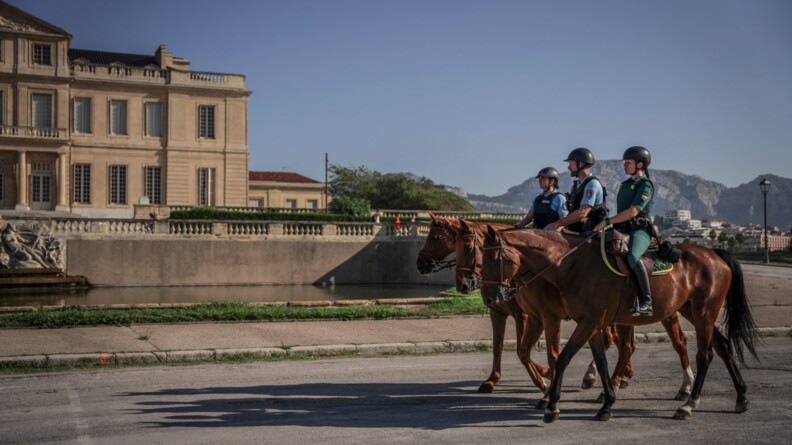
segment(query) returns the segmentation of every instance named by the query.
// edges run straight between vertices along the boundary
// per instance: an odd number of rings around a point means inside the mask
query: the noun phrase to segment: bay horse
[[[543,420],[548,424],[560,418],[558,404],[564,372],[573,357],[588,340],[601,377],[605,395],[604,403],[596,416],[596,420],[610,420],[615,395],[609,379],[602,330],[607,324],[642,325],[656,323],[678,312],[693,324],[696,332],[697,352],[696,356],[697,372],[690,397],[674,414],[673,419],[688,419],[698,405],[708,369],[715,351],[725,363],[737,393],[735,412],[740,413],[749,409],[750,404],[746,396],[747,387],[740,373],[735,357],[744,364],[743,346],[757,359],[755,348],[758,336],[746,295],[742,270],[739,264],[728,252],[718,249],[714,250],[691,244],[680,244],[681,258],[669,274],[651,278],[653,298],[653,316],[632,317],[630,309],[634,296],[626,290],[626,280],[609,272],[601,260],[598,245],[589,238],[536,230],[507,230],[499,232],[489,228],[484,243],[484,266],[482,272],[482,295],[486,298],[496,298],[506,292],[513,292],[513,286],[526,286],[525,277],[530,275],[544,279],[560,290],[559,295],[570,317],[578,324],[558,358],[549,393],[550,397]],[[725,321],[727,330],[725,337],[714,324],[725,301],[726,305]]]
[[[530,348],[539,338],[543,328],[545,333],[547,358],[549,367],[547,377],[552,381],[560,348],[561,320],[570,318],[556,287],[548,281],[539,278],[507,295],[499,294],[494,297],[494,301],[503,300],[516,301],[519,306],[528,316],[528,325],[525,331],[530,342],[526,353],[530,356]],[[601,333],[606,350],[611,344],[616,343],[619,353],[619,358],[611,379],[611,385],[615,388],[625,387],[634,374],[630,358],[635,349],[634,336],[634,327],[629,325],[617,325],[613,328],[606,326]],[[477,278],[467,278],[468,281],[479,281],[483,263],[483,234],[480,225],[460,220],[461,230],[457,238],[462,238],[462,243],[457,242],[456,252],[457,270],[469,274],[476,274]],[[687,340],[682,330],[676,313],[661,321],[679,357],[684,381],[674,398],[678,400],[686,400],[690,395],[694,376],[690,366],[687,348]],[[597,379],[596,362],[592,361],[583,381],[583,389],[589,389]],[[544,408],[549,400],[549,394],[545,394],[536,407]],[[486,303],[492,304],[493,301],[481,294]],[[466,279],[457,275],[457,281]],[[604,400],[605,396],[603,392],[599,399]],[[460,267],[461,264],[470,265],[466,268]]]
[[[543,377],[548,377],[548,369],[530,360],[530,349],[533,343],[526,339],[529,323],[528,315],[522,311],[517,303],[513,301],[495,304],[484,302],[488,308],[492,329],[493,343],[492,348],[493,358],[490,376],[478,388],[479,393],[491,393],[501,378],[501,360],[504,344],[506,324],[509,316],[515,318],[517,345],[517,354],[520,361],[526,369],[533,383],[544,393],[548,387]],[[455,251],[462,240],[459,236],[461,228],[460,219],[435,216],[430,212],[431,221],[428,235],[418,255],[416,266],[419,272],[424,275],[454,266],[454,261],[442,261]],[[478,284],[463,279],[464,266],[456,262],[456,287],[459,292],[466,293],[478,289]],[[483,239],[484,231],[489,225],[498,230],[512,227],[505,224],[479,225],[480,239]]]

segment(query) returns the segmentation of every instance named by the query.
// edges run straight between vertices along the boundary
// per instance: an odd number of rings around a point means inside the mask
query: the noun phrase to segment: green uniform
[[[651,181],[645,176],[641,176],[636,179],[631,178],[623,182],[620,187],[617,197],[617,212],[621,212],[633,206],[639,209],[640,213],[636,218],[643,217],[648,219],[650,215],[654,193],[654,187]],[[648,247],[652,240],[652,236],[648,227],[639,228],[634,227],[627,229],[630,236],[629,249],[627,260],[630,268],[634,268],[636,264]]]

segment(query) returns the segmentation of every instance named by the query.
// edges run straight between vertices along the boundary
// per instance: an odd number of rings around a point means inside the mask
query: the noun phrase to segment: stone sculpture
[[[0,268],[11,269],[40,268],[52,268],[63,269],[63,248],[60,240],[53,238],[50,234],[48,228],[40,223],[35,223],[31,225],[22,225],[17,228],[9,223],[0,233]]]

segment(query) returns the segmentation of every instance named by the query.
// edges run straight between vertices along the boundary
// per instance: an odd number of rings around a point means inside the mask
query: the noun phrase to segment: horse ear
[[[435,216],[432,212],[428,212],[429,215],[431,219],[431,221],[435,222],[436,221],[436,217]]]
[[[493,243],[497,243],[498,235],[497,231],[491,226],[488,225],[487,228],[486,240],[490,241]]]
[[[472,230],[469,224],[463,219],[460,218],[458,219],[464,231],[471,232]]]

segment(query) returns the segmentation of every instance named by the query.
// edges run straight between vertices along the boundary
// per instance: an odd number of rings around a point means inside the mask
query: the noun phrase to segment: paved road
[[[489,370],[490,354],[480,353],[359,359],[343,359],[139,368],[118,368],[0,377],[0,443],[103,443],[126,444],[188,443],[499,443],[658,443],[662,441],[689,443],[792,443],[792,338],[767,338],[761,350],[762,364],[752,363],[743,372],[749,384],[750,412],[738,415],[733,413],[735,394],[722,362],[714,359],[700,406],[690,421],[675,421],[670,418],[680,403],[672,400],[681,378],[676,358],[668,344],[642,344],[635,356],[637,375],[630,387],[621,390],[611,422],[591,421],[599,405],[593,402],[598,390],[582,391],[577,386],[590,356],[585,350],[572,362],[563,395],[561,421],[550,425],[542,424],[542,412],[531,408],[539,395],[514,360],[505,360],[504,380],[493,394],[476,394],[475,389]]]

